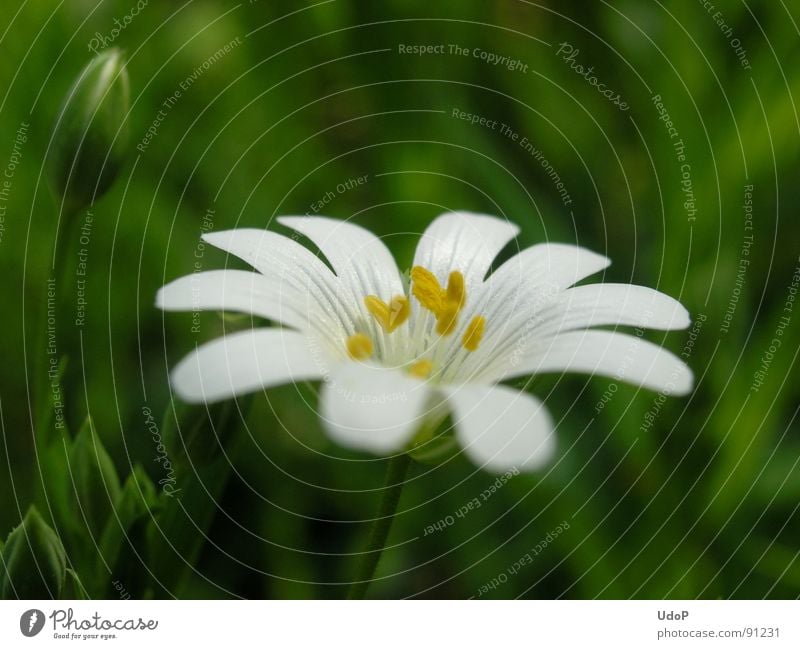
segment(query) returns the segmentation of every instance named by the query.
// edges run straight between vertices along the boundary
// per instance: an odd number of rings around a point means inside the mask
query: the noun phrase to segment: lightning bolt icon
[[[29,620],[29,632],[32,630],[37,621],[38,617],[37,612],[35,611],[31,613]]]

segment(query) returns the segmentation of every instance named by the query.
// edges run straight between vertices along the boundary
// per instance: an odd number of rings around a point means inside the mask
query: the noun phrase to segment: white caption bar
[[[0,647],[68,646],[159,647],[182,646],[191,641],[239,643],[243,646],[315,646],[352,649],[359,647],[399,648],[441,646],[482,647],[511,645],[525,647],[557,646],[568,641],[570,646],[659,647],[707,646],[800,647],[800,604],[796,601],[446,601],[238,601],[129,601],[0,602]]]

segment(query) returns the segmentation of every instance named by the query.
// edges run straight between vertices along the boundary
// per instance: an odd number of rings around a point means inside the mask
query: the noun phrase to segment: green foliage
[[[57,599],[64,588],[66,573],[66,559],[64,547],[55,532],[44,520],[34,506],[31,506],[21,524],[12,531],[5,542],[2,554],[2,573],[0,573],[0,596],[4,599]]]
[[[91,418],[87,419],[72,444],[68,460],[69,476],[74,493],[74,497],[71,515],[81,529],[87,528],[93,538],[97,538],[106,525],[113,507],[119,502],[120,492],[119,479],[111,459],[94,430]]]
[[[340,449],[325,436],[308,386],[283,386],[212,410],[173,402],[167,373],[188,351],[224,332],[263,323],[211,314],[164,314],[153,307],[155,291],[165,282],[194,271],[245,265],[198,241],[202,232],[248,226],[286,232],[272,217],[308,213],[331,193],[320,213],[353,220],[382,236],[404,270],[410,265],[417,236],[437,213],[453,207],[504,215],[520,225],[519,247],[546,240],[577,243],[614,260],[602,280],[650,285],[680,299],[694,316],[696,331],[645,335],[686,357],[698,380],[692,397],[657,403],[654,395],[600,378],[541,376],[519,386],[543,399],[559,424],[557,463],[537,475],[518,475],[462,518],[455,515],[496,480],[458,456],[413,464],[371,597],[469,597],[513,566],[566,520],[569,527],[486,597],[796,597],[800,583],[797,554],[800,436],[797,420],[798,304],[759,391],[751,389],[785,311],[798,256],[797,169],[800,92],[799,14],[789,2],[718,3],[750,61],[747,70],[703,3],[467,2],[297,3],[197,1],[181,6],[151,2],[95,59],[86,46],[131,9],[128,0],[104,0],[90,16],[83,3],[12,0],[0,71],[0,175],[15,161],[10,188],[0,195],[0,314],[0,424],[3,436],[0,482],[0,531],[18,525],[20,504],[36,503],[54,529],[36,524],[46,560],[45,582],[29,586],[48,595],[226,597],[342,597],[378,502],[384,461]],[[130,77],[130,115],[121,72],[111,105],[88,120],[91,95],[70,103],[50,141],[76,76],[111,60]],[[61,222],[44,180],[53,163],[58,194],[77,151],[80,182],[67,190],[72,210],[88,205],[108,152],[90,228],[84,214]],[[556,54],[563,41],[580,51],[575,60],[624,97],[631,109],[622,112]],[[753,241],[743,285],[736,286],[745,231],[744,188],[753,184]],[[401,55],[400,43],[468,47],[469,55]],[[477,48],[528,64],[525,73],[471,55]],[[455,117],[454,108],[506,124],[508,132]],[[684,142],[694,203],[690,205],[675,141]],[[58,293],[54,333],[47,330],[49,278]],[[2,551],[23,566],[26,547],[10,538]],[[659,94],[679,136],[671,136],[653,100]],[[65,264],[52,269],[56,228]],[[553,172],[519,143],[524,137],[541,152]],[[338,185],[366,174],[367,182],[340,193]],[[46,357],[60,360],[52,374],[36,365]],[[74,148],[89,123],[90,144],[86,151]],[[570,195],[566,204],[551,173],[556,173]],[[203,67],[226,43],[231,51]],[[450,515],[454,524],[424,531]],[[52,402],[60,385],[63,411]],[[131,145],[122,157],[125,127]]]
[[[139,573],[139,569],[132,571],[128,569],[132,565],[136,565],[137,560],[141,561],[144,555],[144,531],[155,513],[157,505],[157,495],[152,481],[140,465],[136,465],[113,503],[113,510],[107,519],[99,543],[99,554],[104,561],[96,563],[98,571],[96,581],[98,592],[103,593],[105,583],[110,587],[109,575],[121,576],[125,573]],[[129,576],[124,582],[131,584],[132,580]],[[139,593],[144,594],[144,586],[140,586]]]

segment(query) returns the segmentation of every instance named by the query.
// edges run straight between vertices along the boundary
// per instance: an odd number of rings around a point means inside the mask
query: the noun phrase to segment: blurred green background
[[[245,226],[282,230],[274,216],[315,212],[350,219],[385,237],[403,269],[410,263],[416,238],[434,216],[450,208],[503,215],[521,225],[520,247],[544,240],[579,243],[614,260],[604,279],[650,285],[682,300],[696,319],[695,331],[645,335],[687,358],[698,380],[694,395],[662,401],[653,393],[586,376],[540,376],[528,384],[556,416],[560,449],[557,462],[543,473],[515,477],[464,518],[454,514],[496,480],[461,457],[439,467],[414,465],[370,597],[795,598],[800,590],[800,491],[797,371],[800,307],[785,310],[800,252],[798,157],[800,55],[797,6],[765,0],[708,7],[701,2],[354,2],[158,2],[106,1],[11,1],[4,4],[0,62],[0,168],[15,162],[0,230],[1,402],[0,536],[5,537],[33,501],[65,542],[69,559],[93,596],[301,598],[342,597],[379,499],[386,461],[346,451],[326,439],[319,425],[310,386],[287,386],[210,411],[171,405],[167,370],[196,344],[248,323],[204,312],[198,334],[189,314],[163,314],[152,305],[161,284],[192,271],[239,264],[197,244],[202,230]],[[67,315],[58,330],[58,354],[70,356],[61,384],[70,436],[55,432],[57,459],[42,460],[35,369],[40,361],[58,204],[42,173],[53,122],[69,85],[102,42],[125,49],[131,82],[131,151],[114,188],[95,204],[86,260],[86,323],[76,328]],[[164,472],[148,411],[173,465],[176,495],[144,498],[152,510],[131,519],[116,557],[100,558],[95,527],[65,530],[75,490],[111,520],[109,496],[55,469],[88,413],[122,483],[138,463],[160,493]],[[60,225],[69,260],[56,285],[73,310],[82,214]],[[629,105],[623,111],[573,68],[582,65]],[[785,316],[779,346],[757,391],[753,382]],[[499,122],[494,129],[453,117],[454,108]],[[420,55],[401,52],[401,45],[444,45],[443,51]],[[480,51],[521,61],[513,70],[481,58]],[[744,203],[752,184],[752,230],[746,230]],[[336,186],[363,175],[367,182],[341,192]],[[657,94],[676,131],[672,137],[657,105]],[[519,144],[524,137],[542,154],[545,164]],[[137,151],[155,120],[157,133]],[[513,567],[538,545],[531,562]],[[227,43],[229,52],[203,67]],[[27,123],[25,143],[15,135]]]

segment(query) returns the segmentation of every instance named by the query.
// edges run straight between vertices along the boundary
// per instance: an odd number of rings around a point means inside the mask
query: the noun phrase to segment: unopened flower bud
[[[65,582],[66,566],[65,550],[58,536],[43,519],[34,506],[31,506],[21,524],[11,532],[3,549],[0,571],[0,596],[4,599],[50,599],[59,597]]]
[[[52,184],[68,215],[77,212],[91,204],[111,187],[122,166],[129,139],[127,116],[129,109],[129,80],[123,53],[114,47],[102,52],[86,65],[65,97],[55,125],[48,160],[48,170]]]

